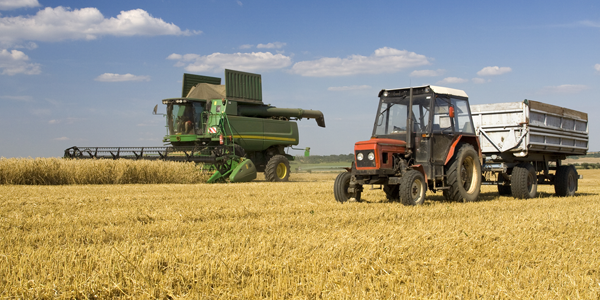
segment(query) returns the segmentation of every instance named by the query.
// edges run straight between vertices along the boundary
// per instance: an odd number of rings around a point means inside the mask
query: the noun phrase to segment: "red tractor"
[[[474,128],[467,94],[463,91],[454,89],[434,86],[422,86],[409,88],[382,90],[379,94],[380,100],[371,140],[356,142],[354,149],[355,161],[349,169],[337,176],[334,186],[334,194],[337,201],[345,202],[352,198],[360,201],[363,185],[381,185],[389,201],[400,201],[406,205],[419,205],[423,203],[428,189],[434,192],[441,190],[445,198],[452,201],[474,201],[478,198],[482,181],[481,165],[483,161],[478,137]]]

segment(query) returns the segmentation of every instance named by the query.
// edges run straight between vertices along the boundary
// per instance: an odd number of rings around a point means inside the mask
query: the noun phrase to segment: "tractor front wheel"
[[[334,185],[334,194],[336,201],[342,203],[346,202],[351,198],[355,198],[356,201],[359,202],[361,197],[361,192],[360,190],[353,193],[348,193],[348,189],[350,185],[351,177],[351,173],[347,172],[343,172],[338,175],[335,180]]]
[[[290,167],[288,159],[282,155],[274,155],[268,162],[265,168],[265,177],[268,181],[275,182],[289,181],[290,171]]]
[[[471,144],[463,144],[459,149],[450,162],[447,168],[447,182],[449,187],[448,192],[449,199],[452,201],[463,202],[471,202],[477,200],[480,192],[481,180],[481,166],[477,152]]]
[[[404,205],[421,205],[425,200],[426,190],[426,186],[424,176],[419,172],[415,170],[411,170],[402,175],[401,182],[399,189],[399,195],[401,200]]]

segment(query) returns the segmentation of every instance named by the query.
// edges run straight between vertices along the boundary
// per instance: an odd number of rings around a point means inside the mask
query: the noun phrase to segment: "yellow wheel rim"
[[[277,176],[279,179],[283,179],[286,177],[287,173],[287,169],[286,165],[282,162],[277,165],[277,171],[276,169]]]

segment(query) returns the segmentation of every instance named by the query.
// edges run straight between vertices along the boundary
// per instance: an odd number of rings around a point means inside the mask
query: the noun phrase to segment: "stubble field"
[[[600,176],[591,170],[584,170],[577,197],[554,198],[552,186],[540,186],[540,198],[527,200],[499,197],[494,186],[484,186],[479,203],[443,203],[441,194],[428,194],[427,203],[417,208],[386,202],[382,190],[365,190],[363,203],[335,203],[332,190],[335,173],[292,174],[290,183],[272,183],[261,180],[237,184],[149,184],[36,186],[0,184],[0,298],[127,298],[252,299],[256,298],[289,299],[347,298],[368,299],[410,298],[461,299],[483,298],[594,299],[600,298]]]

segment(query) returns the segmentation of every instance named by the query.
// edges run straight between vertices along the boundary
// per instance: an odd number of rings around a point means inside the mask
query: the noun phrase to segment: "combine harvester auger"
[[[112,159],[157,160],[203,163],[203,169],[214,172],[208,181],[209,183],[227,180],[231,182],[247,182],[256,178],[258,172],[264,172],[268,181],[288,181],[290,173],[289,161],[295,158],[284,151],[299,144],[299,136],[297,120],[314,118],[320,127],[325,127],[324,116],[319,110],[281,108],[263,104],[261,75],[229,70],[225,70],[226,84],[221,86],[221,78],[184,74],[182,97],[165,99],[161,102],[167,106],[166,120],[168,132],[163,141],[171,146],[157,147],[72,147],[65,150],[64,157],[75,159]],[[156,115],[157,106],[153,109]]]

